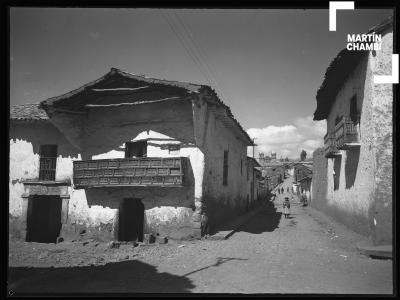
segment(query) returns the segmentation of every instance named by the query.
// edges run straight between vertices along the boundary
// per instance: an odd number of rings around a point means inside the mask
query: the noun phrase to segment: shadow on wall
[[[24,140],[32,144],[34,154],[39,154],[40,149],[40,145],[51,144],[57,144],[57,154],[67,158],[69,156],[74,157],[78,157],[79,151],[72,145],[69,142],[59,130],[53,125],[47,121],[37,121],[39,122],[23,123],[16,123],[14,122],[10,124],[10,139],[17,139]]]
[[[347,153],[345,165],[345,169],[346,189],[347,189],[351,188],[354,184],[358,167],[359,160],[360,154],[360,148],[353,148],[349,150],[348,149]]]
[[[153,131],[185,143],[195,143],[193,132],[193,116],[192,105],[190,101],[181,101],[177,103],[149,104],[145,106],[108,108],[107,110],[101,109],[92,109],[89,114],[89,118],[84,120],[84,138],[79,142],[84,150],[81,157],[85,160],[90,159],[94,155],[104,154],[112,150],[124,151],[120,147],[124,143],[133,139],[142,132],[146,132]]]
[[[65,268],[9,268],[9,281],[8,290],[12,289],[15,296],[21,295],[34,295],[58,293],[132,293],[188,293],[195,287],[190,279],[166,273],[158,273],[156,267],[135,260],[115,263],[110,263],[104,266],[77,267]]]
[[[349,212],[345,210],[339,208],[334,204],[329,204],[321,211],[324,213],[332,217],[336,221],[343,224],[348,228],[353,231],[358,233],[366,237],[371,237],[373,229],[373,224],[368,218],[368,217],[361,214],[357,214],[353,212]]]
[[[311,182],[312,186],[312,192],[310,205],[316,209],[320,209],[325,206],[327,201],[328,195],[328,159],[325,158],[324,153],[324,148],[319,148],[314,151],[313,158],[314,162],[313,171],[313,177]]]

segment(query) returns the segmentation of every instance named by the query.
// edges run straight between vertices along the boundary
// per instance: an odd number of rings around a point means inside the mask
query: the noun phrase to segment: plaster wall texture
[[[195,107],[195,115],[204,120],[201,124],[205,124],[205,127],[199,129],[197,135],[203,146],[203,151],[205,160],[203,192],[203,202],[212,227],[244,211],[246,207],[246,199],[249,183],[252,179],[252,172],[250,169],[249,180],[247,180],[247,147],[245,142],[239,138],[239,136],[225,126],[215,112],[204,103],[199,107]],[[223,171],[224,151],[228,151],[228,167],[227,186],[223,185]]]
[[[145,139],[148,143],[147,150],[147,157],[187,157],[190,163],[185,171],[185,186],[181,188],[169,187],[157,187],[143,188],[139,187],[125,188],[91,189],[81,193],[73,193],[73,199],[78,198],[75,202],[88,203],[89,209],[77,205],[70,212],[71,216],[76,215],[78,219],[84,220],[91,226],[98,226],[99,223],[114,224],[117,218],[118,208],[124,198],[140,198],[145,207],[145,217],[144,232],[156,232],[162,235],[182,237],[182,229],[185,235],[190,235],[191,220],[195,207],[195,197],[201,197],[202,191],[202,172],[204,156],[198,148],[193,145],[193,118],[191,102],[187,102],[171,104],[167,107],[163,105],[151,105],[139,106],[139,113],[136,108],[129,107],[109,109],[92,109],[85,124],[85,141],[80,142],[83,146],[83,156],[89,159],[102,159],[123,158],[125,154],[125,142]],[[161,149],[161,144],[179,144],[181,148],[171,154],[168,149]],[[83,218],[82,211],[86,212],[87,218]],[[104,207],[103,211],[96,207]]]
[[[137,114],[125,108],[125,113],[119,109],[113,114],[104,114],[102,110],[93,110],[84,118],[80,116],[81,120],[75,124],[79,129],[74,129],[68,115],[60,114],[53,120],[53,124],[49,122],[33,125],[29,123],[19,122],[11,128],[10,153],[10,214],[15,217],[22,216],[22,202],[23,184],[18,181],[22,179],[37,179],[39,172],[39,146],[43,144],[57,144],[60,155],[57,160],[56,180],[72,179],[73,173],[73,160],[92,159],[123,158],[125,154],[124,149],[124,142],[144,139],[148,139],[148,157],[187,157],[190,163],[185,171],[187,185],[181,188],[124,188],[80,190],[70,189],[70,198],[68,206],[68,224],[97,228],[106,225],[109,230],[114,230],[118,212],[119,205],[124,198],[141,198],[145,206],[145,230],[152,230],[163,234],[166,227],[169,234],[181,225],[188,235],[191,224],[191,218],[195,209],[195,197],[201,198],[204,157],[201,151],[190,142],[182,142],[163,133],[168,132],[177,132],[179,136],[185,136],[185,140],[193,140],[193,117],[190,102],[187,106],[181,103],[164,113],[151,106],[147,107],[147,111],[140,110],[140,116],[149,115],[150,110],[153,122],[149,121],[145,131],[141,130],[145,120],[138,120]],[[170,154],[168,150],[161,150],[160,146],[166,143],[180,144],[181,149]],[[60,129],[73,135],[67,140],[54,124],[59,125]],[[165,119],[169,117],[180,120],[179,122],[163,122],[161,117]],[[71,145],[71,139],[81,150]],[[85,128],[84,132],[79,131],[83,123]],[[64,223],[63,230],[68,231],[68,226]],[[162,133],[147,128],[159,129]],[[130,115],[131,120],[126,116]]]
[[[239,139],[217,119],[213,112],[209,111],[206,103],[202,101],[179,101],[164,104],[150,104],[135,106],[107,108],[91,108],[86,115],[72,115],[64,113],[54,112],[51,122],[38,123],[34,126],[26,122],[17,122],[11,130],[10,150],[13,154],[10,159],[10,214],[21,215],[23,186],[18,179],[37,179],[39,166],[39,146],[43,144],[57,144],[59,155],[57,162],[56,180],[73,179],[73,160],[124,158],[125,141],[148,140],[147,157],[186,157],[189,163],[185,172],[185,186],[177,188],[171,187],[96,188],[87,190],[70,188],[70,198],[66,208],[68,212],[66,221],[62,230],[66,233],[84,227],[100,231],[106,229],[108,238],[113,238],[117,224],[120,204],[124,198],[140,198],[145,208],[144,232],[157,232],[163,235],[181,237],[193,235],[193,230],[199,227],[199,217],[204,199],[211,199],[210,203],[217,204],[218,215],[225,215],[224,207],[239,208],[244,207],[247,183],[246,176],[246,143]],[[223,150],[229,150],[229,166],[228,187],[222,187]],[[170,151],[161,147],[165,144],[180,144],[180,150]],[[242,158],[242,174],[240,174],[240,162]]]
[[[370,52],[361,62],[350,75],[338,93],[327,119],[328,132],[333,132],[334,124],[336,116],[350,116],[350,100],[356,93],[358,110],[361,114],[360,124],[359,128],[361,147],[341,152],[341,156],[334,158],[326,159],[321,148],[314,152],[314,159],[312,189],[312,206],[325,212],[354,230],[371,238],[375,244],[390,243],[392,234],[392,130],[392,105],[393,97],[391,84],[373,84],[373,74],[391,74],[392,32],[387,32],[382,39],[382,50],[375,53]],[[337,190],[335,187],[334,172],[337,178]]]
[[[33,121],[29,122],[13,121],[10,124],[10,153],[9,176],[9,212],[13,217],[18,218],[22,216],[22,204],[23,200],[21,196],[24,191],[24,186],[20,181],[30,179],[39,179],[39,157],[40,145],[49,144],[58,144],[57,148],[58,154],[57,161],[56,180],[71,179],[72,173],[72,156],[77,156],[77,149],[72,146],[59,131],[49,121]]]

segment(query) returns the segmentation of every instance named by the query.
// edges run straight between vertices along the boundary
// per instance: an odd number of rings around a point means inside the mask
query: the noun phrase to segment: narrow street
[[[357,294],[369,293],[380,294],[392,294],[392,260],[373,259],[360,255],[355,248],[355,243],[363,238],[332,221],[309,207],[301,207],[297,199],[291,204],[291,216],[286,220],[281,213],[281,202],[286,194],[286,187],[291,185],[292,178],[288,177],[284,182],[285,194],[277,194],[273,207],[266,207],[249,222],[243,226],[227,240],[208,240],[172,243],[151,247],[141,255],[137,255],[128,260],[100,265],[47,268],[14,267],[11,258],[9,288],[16,294],[26,292],[72,292],[105,293],[109,292],[136,293],[144,292],[151,293],[286,293]]]

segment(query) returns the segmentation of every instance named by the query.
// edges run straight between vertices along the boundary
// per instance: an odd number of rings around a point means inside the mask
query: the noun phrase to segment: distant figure
[[[287,193],[289,193],[289,187],[287,187]]]
[[[278,187],[278,194],[280,194],[280,189]]]
[[[292,195],[294,191],[293,186],[292,185],[291,189]]]
[[[281,191],[282,195],[284,192],[284,188],[282,186]]]
[[[207,216],[203,213],[201,215],[201,234],[202,238],[203,236],[207,239],[209,237],[210,233],[210,229],[209,220]]]
[[[302,207],[303,206],[307,206],[307,196],[306,195],[302,195],[301,198]]]
[[[283,213],[285,217],[285,218],[289,218],[288,217],[290,213],[290,202],[288,197],[285,197],[285,200],[283,204]]]

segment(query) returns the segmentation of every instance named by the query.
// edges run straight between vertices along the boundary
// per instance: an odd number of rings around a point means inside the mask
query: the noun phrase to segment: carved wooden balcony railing
[[[327,133],[324,137],[324,147],[325,157],[330,158],[332,158],[338,155],[340,155],[340,151],[337,148],[336,144],[336,140],[335,135],[331,133]]]
[[[360,116],[356,116],[352,118],[342,116],[339,120],[335,127],[336,145],[339,150],[346,150],[352,147],[360,147],[359,121],[358,123],[359,117]]]
[[[73,181],[75,188],[109,187],[128,186],[183,186],[184,182],[184,172],[185,158],[180,157],[170,158],[132,158],[74,161]]]

